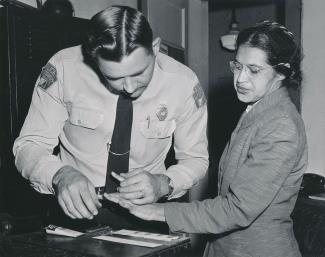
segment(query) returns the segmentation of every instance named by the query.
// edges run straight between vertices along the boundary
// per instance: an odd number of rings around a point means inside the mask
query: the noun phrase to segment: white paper
[[[93,237],[93,238],[107,241],[119,243],[134,245],[140,246],[153,248],[156,247],[161,246],[162,244],[147,242],[137,240],[133,240],[129,239],[115,237],[109,236],[99,236],[97,237]]]
[[[129,236],[134,237],[150,239],[165,241],[169,242],[180,238],[179,236],[175,236],[169,235],[161,234],[146,232],[130,230],[122,229],[123,230],[113,231],[112,234]]]
[[[45,228],[47,234],[59,235],[73,237],[77,237],[84,234],[83,233],[69,229],[57,226],[51,225],[49,225],[49,226]]]

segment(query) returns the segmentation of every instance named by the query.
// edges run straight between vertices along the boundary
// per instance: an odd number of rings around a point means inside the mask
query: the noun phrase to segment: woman
[[[213,199],[188,203],[172,203],[149,205],[140,207],[132,203],[119,199],[118,195],[106,195],[107,199],[117,202],[138,217],[148,220],[166,221],[173,232],[208,233],[215,234],[215,239],[207,244],[204,256],[223,257],[294,257],[301,256],[293,232],[292,222],[290,215],[295,204],[302,179],[307,163],[307,151],[305,131],[303,122],[295,106],[291,100],[288,91],[298,90],[301,82],[300,59],[300,52],[293,39],[292,35],[285,27],[273,22],[266,21],[240,32],[237,39],[237,50],[235,60],[230,62],[230,68],[234,75],[234,86],[240,101],[248,104],[247,108],[240,119],[222,155],[219,166],[218,196]]]

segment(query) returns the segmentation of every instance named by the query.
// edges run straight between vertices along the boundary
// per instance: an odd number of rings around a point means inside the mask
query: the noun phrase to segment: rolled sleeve
[[[15,156],[15,163],[18,170],[24,178],[28,179],[34,188],[41,193],[53,194],[52,179],[54,175],[63,165],[59,158],[53,154],[53,150],[60,140],[58,139],[68,115],[62,99],[62,89],[60,85],[60,78],[58,77],[49,84],[41,84],[41,75],[37,82],[33,93],[31,105],[19,136],[15,141],[13,148],[13,152]],[[53,58],[50,60],[51,67],[58,70],[58,66]]]
[[[166,175],[170,177],[172,181],[174,190],[170,198],[179,197],[183,194],[205,176],[208,166],[208,152],[207,129],[207,108],[205,102],[201,105],[198,106],[193,95],[190,95],[186,101],[182,114],[178,119],[174,135],[174,142],[175,156],[178,163],[168,168]]]
[[[16,151],[16,165],[18,170],[22,173],[23,177],[27,178],[30,182],[31,186],[37,191],[41,193],[48,194],[55,194],[52,186],[52,181],[53,177],[58,170],[63,167],[62,162],[57,157],[53,155],[48,151],[44,151],[44,148],[40,146],[33,142],[29,141],[24,144],[15,147]]]

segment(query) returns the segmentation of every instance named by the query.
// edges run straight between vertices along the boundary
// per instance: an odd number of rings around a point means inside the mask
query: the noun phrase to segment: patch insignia
[[[160,121],[164,121],[168,115],[168,110],[166,105],[162,104],[161,104],[157,110],[156,113],[156,115]]]
[[[47,63],[42,69],[40,76],[39,83],[38,81],[38,86],[45,90],[51,86],[57,79],[57,72],[55,66],[54,67],[51,63]]]
[[[193,89],[193,97],[195,101],[197,108],[199,108],[206,104],[207,101],[203,90],[200,84],[198,83]]]

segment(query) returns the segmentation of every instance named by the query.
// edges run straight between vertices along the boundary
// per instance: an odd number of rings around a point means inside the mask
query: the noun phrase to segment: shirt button
[[[81,124],[81,120],[80,119],[76,122],[80,125]]]

